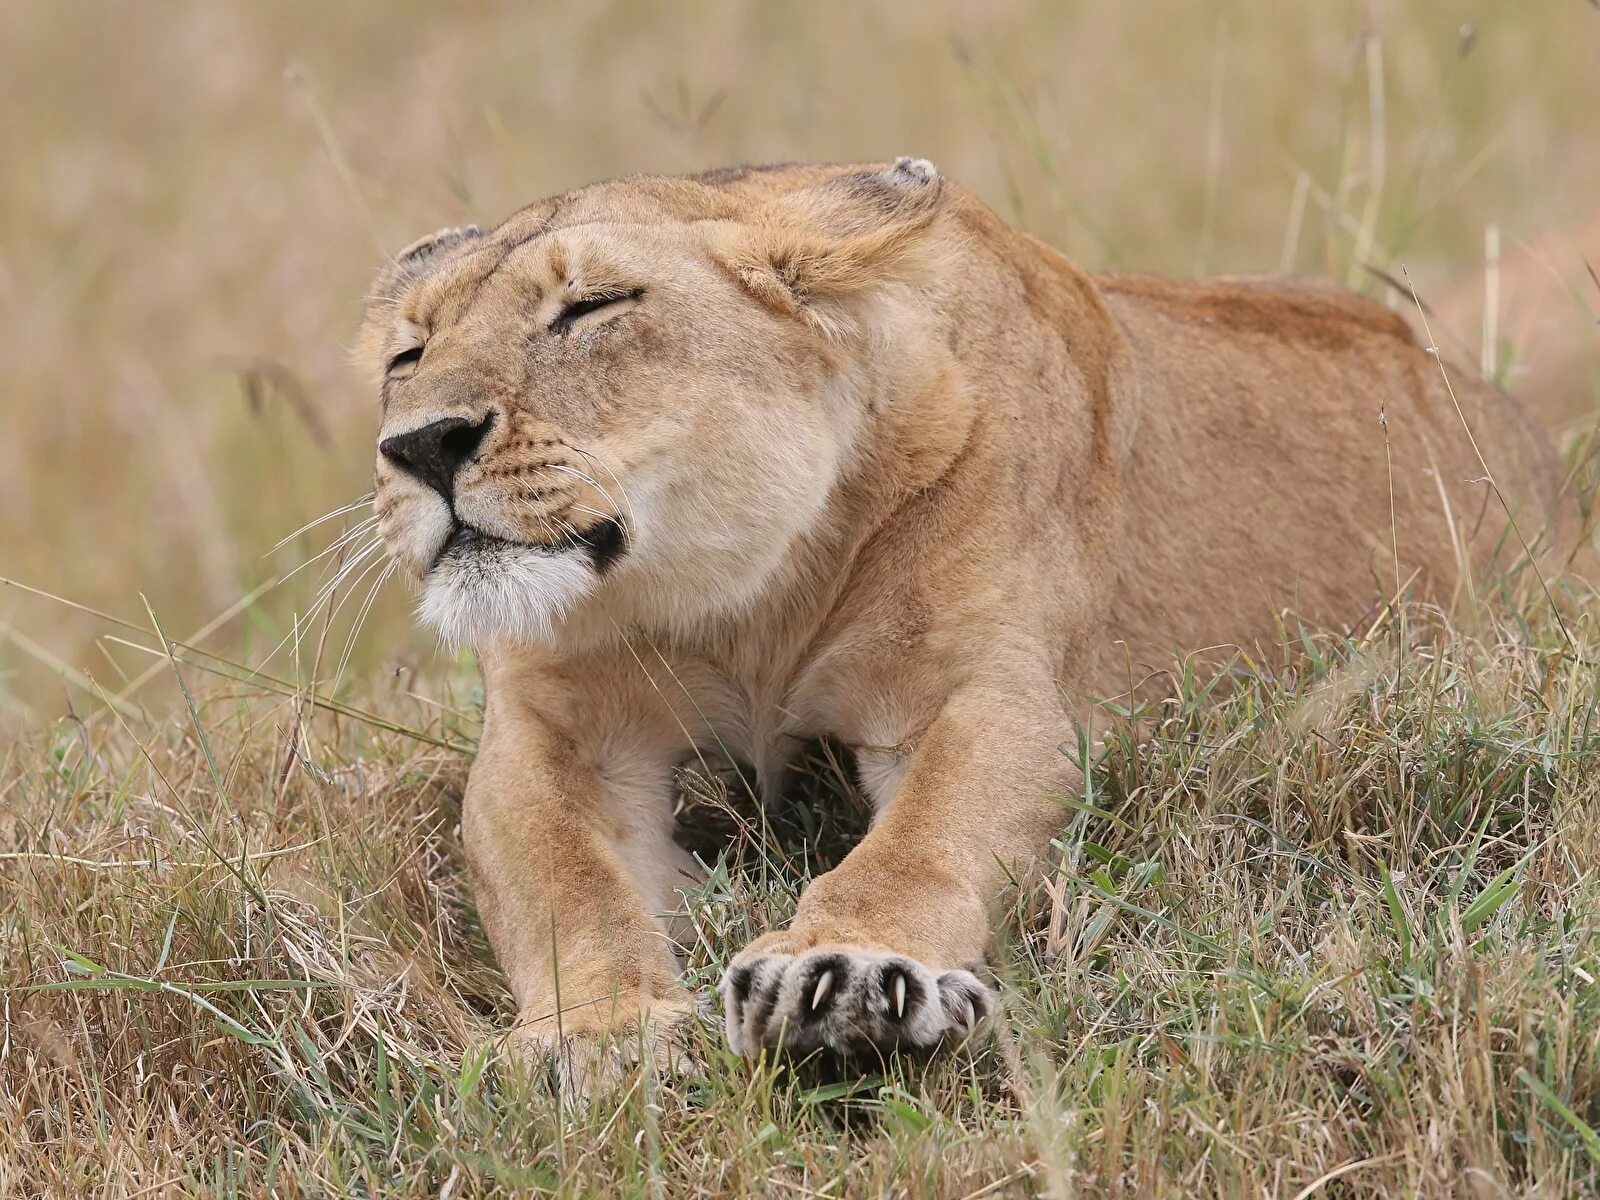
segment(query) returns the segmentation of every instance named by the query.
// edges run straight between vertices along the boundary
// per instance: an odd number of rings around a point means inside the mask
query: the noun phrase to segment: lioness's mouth
[[[604,575],[627,548],[627,534],[621,522],[614,518],[603,518],[585,530],[571,528],[560,538],[551,542],[534,542],[516,541],[491,535],[464,523],[457,523],[428,570],[433,571],[448,559],[461,557],[500,547],[517,547],[553,556],[576,548],[586,551],[597,575]]]
[[[457,523],[427,569],[430,575],[449,559],[459,559],[494,546],[514,544],[484,533],[471,526]]]
[[[437,566],[440,561],[454,552],[465,548],[480,540],[495,540],[473,528],[463,524],[458,524],[449,536],[436,556],[432,566]]]
[[[627,549],[627,533],[620,520],[613,518],[603,518],[584,531],[572,530],[563,541],[560,549],[582,548],[587,551],[597,575],[604,575]]]

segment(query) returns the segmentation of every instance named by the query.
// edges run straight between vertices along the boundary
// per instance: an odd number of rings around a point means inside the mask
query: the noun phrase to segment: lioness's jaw
[[[558,544],[534,547],[456,528],[424,576],[418,614],[423,623],[434,629],[446,644],[457,647],[502,637],[524,642],[543,643],[554,642],[562,618],[603,581],[628,551],[628,535],[622,521],[607,519],[580,533],[572,532]]]

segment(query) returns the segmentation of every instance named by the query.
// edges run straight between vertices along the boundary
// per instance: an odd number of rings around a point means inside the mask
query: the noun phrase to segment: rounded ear
[[[945,192],[945,180],[930,160],[901,156],[891,167],[867,169],[836,176],[821,184],[784,195],[774,202],[774,207],[791,210],[788,215],[807,218],[814,225],[838,236],[865,233],[891,225],[906,224],[924,225],[935,216]]]
[[[445,228],[418,239],[404,248],[382,267],[365,297],[359,333],[353,353],[356,360],[370,363],[378,357],[389,322],[389,310],[406,288],[452,257],[459,250],[483,237],[483,231],[476,225]]]
[[[444,260],[454,251],[483,237],[483,231],[476,225],[448,227],[418,239],[401,250],[379,273],[367,295],[368,307],[377,301],[394,299],[407,286]]]
[[[929,160],[901,157],[891,167],[852,171],[772,199],[746,221],[749,235],[730,257],[730,266],[754,296],[770,307],[805,319],[833,338],[849,332],[854,326],[848,299],[878,285],[913,279],[931,266],[933,257],[927,231],[942,209],[946,191],[944,179]]]

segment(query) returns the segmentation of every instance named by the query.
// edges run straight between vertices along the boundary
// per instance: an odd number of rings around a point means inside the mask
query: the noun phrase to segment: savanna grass
[[[1570,647],[1539,598],[1480,604],[1470,634],[1429,609],[1404,607],[1351,636],[1298,629],[1283,662],[1173,663],[1168,698],[1131,713],[1107,708],[1098,735],[1061,748],[1091,766],[1084,795],[1066,797],[1051,867],[1001,896],[1005,1021],[992,1037],[937,1060],[863,1071],[741,1063],[722,1049],[714,1011],[697,1039],[699,1078],[658,1081],[636,1073],[588,1107],[562,1107],[542,1075],[513,1069],[495,1039],[511,1014],[465,887],[457,818],[467,756],[416,740],[471,742],[475,701],[398,713],[387,730],[240,686],[192,684],[194,714],[161,725],[72,721],[10,750],[1,867],[0,1189],[20,1194],[491,1195],[502,1189],[565,1195],[1292,1195],[1320,1180],[1341,1195],[1571,1194],[1600,1184],[1600,902],[1594,869],[1600,813],[1600,634],[1575,585],[1562,586]],[[711,872],[686,900],[688,981],[708,991],[744,940],[790,914],[803,881],[838,858],[865,819],[837,750],[820,746],[802,761],[785,801],[764,811],[735,774],[687,774],[683,816]]]

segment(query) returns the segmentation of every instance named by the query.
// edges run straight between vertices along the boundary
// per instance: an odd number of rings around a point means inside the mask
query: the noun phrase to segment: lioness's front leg
[[[477,907],[518,1009],[513,1043],[524,1050],[555,1057],[566,1088],[583,1093],[645,1043],[658,1066],[677,1065],[679,1055],[672,1033],[695,1012],[694,999],[678,983],[679,963],[662,914],[678,907],[675,888],[694,882],[694,860],[672,841],[671,758],[639,732],[626,763],[608,763],[593,725],[576,729],[552,720],[545,706],[502,678],[491,692],[484,730],[463,805],[463,836]]]
[[[837,867],[807,887],[790,928],[760,937],[735,958],[723,983],[728,1040],[732,1049],[750,1056],[765,1048],[854,1052],[930,1046],[949,1037],[966,1037],[996,1006],[995,994],[977,977],[990,941],[990,908],[1011,867],[1037,857],[1060,822],[1060,798],[1074,788],[1078,772],[1056,748],[1066,738],[1067,718],[1054,684],[1042,670],[1026,682],[996,680],[969,684],[953,695],[917,744],[901,786],[863,841]]]

